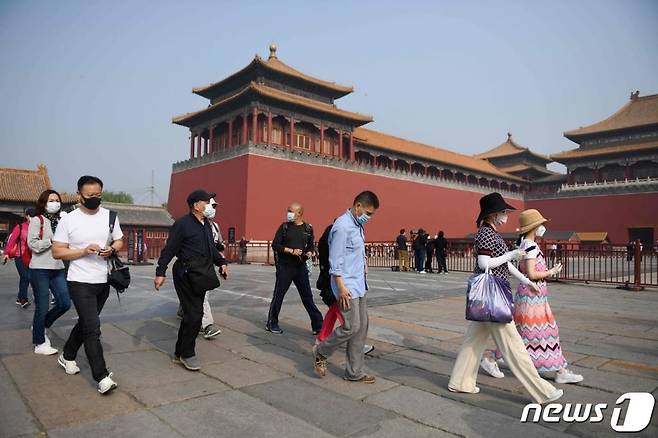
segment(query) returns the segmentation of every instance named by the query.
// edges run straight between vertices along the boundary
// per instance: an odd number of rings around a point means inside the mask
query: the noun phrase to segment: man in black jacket
[[[313,230],[312,226],[303,221],[303,206],[298,203],[292,203],[287,210],[286,221],[278,229],[271,244],[275,253],[276,271],[276,280],[273,295],[268,314],[266,329],[275,334],[282,334],[278,318],[284,298],[291,284],[295,284],[303,304],[311,320],[313,334],[317,334],[322,326],[323,320],[322,315],[314,303],[309,280],[309,273],[306,262],[315,254]]]
[[[444,231],[439,231],[437,239],[435,241],[435,251],[437,260],[438,268],[438,273],[444,272],[448,273],[446,262],[447,240],[444,236]]]
[[[217,195],[201,190],[197,190],[189,194],[187,201],[190,213],[176,220],[170,230],[166,245],[162,251],[157,264],[156,275],[154,282],[155,289],[159,290],[165,282],[165,274],[169,263],[173,257],[178,257],[173,267],[173,274],[174,286],[183,309],[183,316],[180,326],[174,354],[174,362],[179,363],[189,370],[194,371],[200,370],[200,366],[195,353],[195,341],[201,327],[203,314],[203,302],[207,289],[190,280],[188,273],[192,261],[196,265],[200,262],[218,265],[220,269],[221,274],[226,280],[227,274],[227,262],[217,249],[214,242],[212,228],[208,218],[214,216],[214,209],[209,201]],[[216,275],[213,268],[211,274]]]
[[[425,274],[426,272],[424,268],[426,256],[426,249],[427,239],[425,230],[421,228],[418,232],[412,244],[412,249],[414,250],[415,262],[415,266],[418,273]]]

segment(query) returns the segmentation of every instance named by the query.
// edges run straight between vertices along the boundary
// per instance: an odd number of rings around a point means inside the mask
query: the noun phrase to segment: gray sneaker
[[[187,358],[177,357],[174,358],[174,362],[177,363],[181,364],[187,369],[191,371],[199,371],[201,368],[197,357],[196,356],[192,356]]]
[[[210,324],[206,326],[206,327],[202,329],[203,337],[206,339],[210,339],[216,336],[221,333],[221,329],[216,325],[214,324]]]

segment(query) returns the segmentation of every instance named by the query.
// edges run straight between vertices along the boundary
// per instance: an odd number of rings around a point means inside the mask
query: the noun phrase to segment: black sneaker
[[[312,331],[312,333],[315,337],[316,336],[320,333],[320,329],[316,329]]]
[[[26,299],[19,299],[21,300],[17,300],[17,306],[18,304],[21,308],[25,308],[29,306],[30,305],[30,301]]]
[[[265,329],[270,332],[274,334],[282,334],[283,332],[279,327],[278,325],[266,325]]]

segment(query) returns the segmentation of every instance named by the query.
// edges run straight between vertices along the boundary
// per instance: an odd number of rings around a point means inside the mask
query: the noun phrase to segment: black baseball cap
[[[212,198],[216,197],[216,193],[207,192],[204,190],[199,189],[192,192],[188,195],[187,199],[188,207],[199,201],[204,201],[208,202]]]

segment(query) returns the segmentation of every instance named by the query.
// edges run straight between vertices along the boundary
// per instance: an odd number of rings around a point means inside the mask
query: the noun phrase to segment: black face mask
[[[93,197],[87,198],[81,195],[81,204],[86,208],[90,210],[95,210],[100,206],[101,202],[101,198],[97,197]]]

